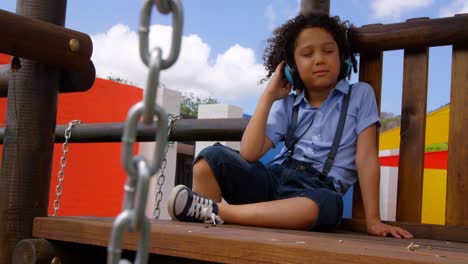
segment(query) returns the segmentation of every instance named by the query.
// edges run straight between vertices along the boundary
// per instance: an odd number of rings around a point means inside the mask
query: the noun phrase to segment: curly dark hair
[[[301,31],[306,28],[317,27],[324,29],[332,35],[338,46],[340,55],[341,64],[338,80],[340,80],[346,77],[346,67],[343,65],[346,58],[350,57],[353,65],[354,72],[357,72],[357,62],[354,55],[352,53],[350,45],[346,38],[347,31],[355,27],[348,21],[341,21],[338,16],[331,17],[326,14],[319,13],[306,16],[299,15],[289,20],[281,26],[277,28],[273,31],[273,37],[267,39],[268,46],[265,48],[263,56],[265,69],[268,71],[266,78],[270,78],[279,63],[284,60],[289,65],[295,65],[294,60],[294,51],[296,39]],[[303,89],[303,87],[296,87],[298,89]],[[300,81],[301,86],[304,84]]]

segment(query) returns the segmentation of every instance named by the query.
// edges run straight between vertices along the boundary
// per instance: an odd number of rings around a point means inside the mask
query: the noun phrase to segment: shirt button
[[[306,171],[306,167],[304,165],[300,165],[299,168],[300,171]]]

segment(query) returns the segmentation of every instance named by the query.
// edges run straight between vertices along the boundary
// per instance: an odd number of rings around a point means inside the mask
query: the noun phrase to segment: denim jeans
[[[342,195],[336,191],[331,180],[323,175],[308,163],[303,162],[291,159],[287,160],[281,164],[274,164],[266,166],[260,162],[249,162],[243,159],[237,151],[219,144],[203,149],[195,159],[194,163],[201,158],[204,158],[208,163],[213,171],[222,193],[223,198],[230,204],[245,204],[276,200],[297,197],[305,197],[314,201],[319,206],[319,214],[315,224],[308,229],[319,231],[330,231],[339,226],[342,217],[343,205]]]

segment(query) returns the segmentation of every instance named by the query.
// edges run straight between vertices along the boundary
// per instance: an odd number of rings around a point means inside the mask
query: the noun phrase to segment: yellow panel
[[[427,145],[441,143],[448,142],[449,120],[450,106],[446,106],[427,115],[426,124],[425,144]]]
[[[381,133],[379,137],[379,150],[399,149],[400,143],[400,127],[398,127],[382,133]]]
[[[446,192],[447,170],[431,169],[424,169],[423,193],[422,216],[422,223],[429,224],[436,224],[445,225]]]
[[[426,124],[425,145],[428,145],[448,142],[449,120],[450,106],[448,105],[439,109],[428,114],[426,118]],[[398,127],[382,133],[381,133],[379,137],[379,150],[399,149],[400,145],[400,127]]]

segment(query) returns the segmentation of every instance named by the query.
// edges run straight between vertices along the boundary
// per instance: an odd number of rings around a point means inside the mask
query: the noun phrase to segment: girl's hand
[[[284,70],[285,62],[283,61],[279,63],[275,70],[275,71],[266,88],[264,94],[269,97],[272,101],[275,101],[284,98],[290,93],[291,89],[291,85],[286,79],[284,74]]]
[[[386,236],[390,234],[391,235],[396,238],[411,238],[414,236],[406,230],[402,228],[389,225],[385,224],[380,221],[376,221],[375,223],[368,223],[367,228],[367,232],[372,235],[381,236]]]

